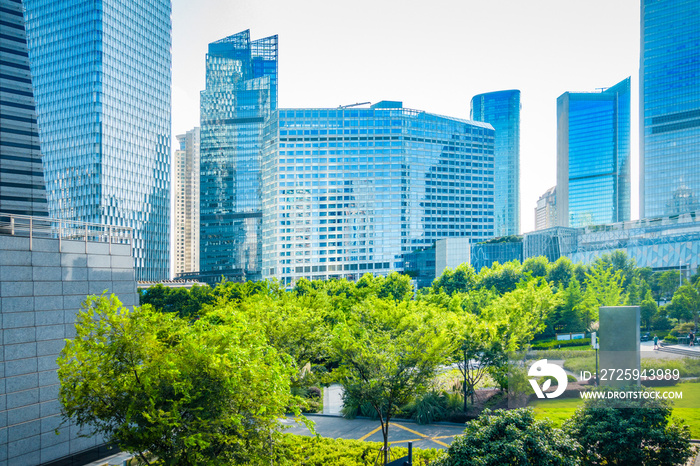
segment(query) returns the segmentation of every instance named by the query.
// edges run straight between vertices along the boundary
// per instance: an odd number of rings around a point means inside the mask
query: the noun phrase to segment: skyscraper
[[[700,209],[700,3],[696,0],[641,0],[640,88],[640,218],[671,215]]]
[[[199,271],[199,215],[200,179],[199,175],[200,165],[200,128],[196,127],[185,134],[177,136],[179,147],[174,156],[173,185],[173,195],[175,199],[174,215],[175,231],[175,274]]]
[[[234,280],[261,278],[261,221],[262,217],[260,169],[261,131],[264,122],[277,107],[277,35],[251,42],[250,34],[247,30],[210,44],[206,60],[206,88],[201,94],[201,115],[200,178],[201,182],[200,213],[200,271],[202,278],[208,281],[217,281],[222,276]]]
[[[456,119],[404,108],[401,103],[383,101],[369,108],[307,108],[281,109],[273,114],[264,130],[262,177],[263,195],[263,278],[277,278],[288,286],[302,277],[313,279],[342,278],[357,279],[365,273],[385,274],[392,270],[403,271],[406,265],[404,255],[418,249],[432,246],[437,240],[464,237],[480,241],[494,236],[494,130],[490,124]]]
[[[3,18],[2,31],[0,37],[0,212],[19,215],[38,216],[47,216],[47,206],[40,147],[28,54],[23,12],[21,3],[8,0],[0,0]]]
[[[138,279],[155,280],[169,278],[170,185],[171,5],[169,0],[139,0],[80,2],[68,0],[26,0],[27,33],[47,191],[49,212],[52,217],[134,228],[133,250]]]
[[[550,228],[556,226],[557,217],[556,202],[556,186],[549,189],[538,199],[535,211],[535,230],[540,230]]]
[[[495,190],[495,236],[518,235],[520,230],[520,116],[521,105],[519,90],[505,90],[481,94],[473,97],[471,101],[471,120],[490,123],[495,128],[495,141],[494,158],[495,172],[494,176]]]
[[[573,227],[626,221],[630,219],[630,77],[603,92],[580,93],[564,93],[557,100],[557,179],[556,194],[558,226]]]

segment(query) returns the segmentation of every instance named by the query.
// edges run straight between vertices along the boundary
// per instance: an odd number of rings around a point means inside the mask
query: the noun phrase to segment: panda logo
[[[567,386],[567,377],[563,368],[555,364],[548,363],[546,358],[537,361],[529,368],[528,375],[530,377],[529,381],[533,388],[537,397],[541,399],[548,398],[555,398],[561,395],[565,390]],[[548,393],[543,393],[550,388],[552,380],[546,379],[541,388],[538,383],[537,378],[548,377],[554,377],[557,381],[557,388],[554,392]]]

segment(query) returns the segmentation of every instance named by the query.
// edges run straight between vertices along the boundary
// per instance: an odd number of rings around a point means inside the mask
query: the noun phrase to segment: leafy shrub
[[[690,332],[695,330],[695,326],[693,322],[687,322],[680,324],[676,325],[671,331],[670,333],[675,336],[680,337],[687,337]]]
[[[329,465],[348,466],[366,466],[374,463],[382,444],[377,442],[368,442],[355,440],[300,436],[289,434],[284,434],[274,444],[273,461],[276,466],[325,466]],[[413,465],[418,466],[426,466],[445,454],[435,449],[423,449],[413,448]],[[407,456],[407,447],[391,447],[392,460]],[[270,464],[269,459],[259,465]]]
[[[560,429],[554,428],[549,420],[536,420],[532,408],[525,409],[486,411],[477,419],[467,423],[463,436],[457,437],[449,448],[446,457],[437,461],[433,466],[499,466],[503,465],[522,466],[580,466],[580,445]]]
[[[674,344],[678,343],[678,338],[675,336],[671,334],[669,334],[663,340],[665,343]]]
[[[447,412],[447,400],[445,394],[433,390],[424,394],[408,406],[411,413],[411,418],[419,424],[428,424],[445,419]]]
[[[561,341],[553,340],[535,343],[532,345],[532,349],[537,350],[545,350],[557,348],[564,348],[582,346],[590,346],[591,342],[591,338],[583,338],[585,339],[565,340]]]
[[[666,400],[640,397],[636,399],[588,399],[564,425],[563,429],[583,446],[582,456],[584,465],[622,465],[667,466],[684,464],[691,455],[690,429],[679,420],[671,419],[671,406]]]

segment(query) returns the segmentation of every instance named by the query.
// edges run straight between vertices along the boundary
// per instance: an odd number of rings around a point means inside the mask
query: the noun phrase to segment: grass
[[[685,424],[689,425],[691,432],[691,437],[695,439],[700,439],[700,383],[684,382],[675,386],[669,387],[659,387],[654,389],[660,392],[682,392],[684,398],[673,401],[673,416],[679,418],[683,419]],[[572,398],[568,399],[538,400],[530,404],[534,409],[538,418],[548,418],[553,421],[555,426],[561,427],[562,423],[570,418],[578,407],[582,404],[582,400],[578,398]]]

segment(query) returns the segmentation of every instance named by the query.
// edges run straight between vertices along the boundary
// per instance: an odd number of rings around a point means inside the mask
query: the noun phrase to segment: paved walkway
[[[641,342],[640,345],[641,357],[646,358],[669,359],[682,359],[688,357],[684,355],[654,350],[653,347],[653,341],[646,342]],[[695,352],[700,358],[700,346],[695,346],[691,347],[681,344],[672,346],[688,351]]]
[[[464,426],[458,425],[419,425],[411,422],[391,421],[389,429],[389,442],[393,445],[405,446],[410,441],[418,448],[433,448],[444,449],[448,447],[457,435],[463,434]],[[380,422],[376,420],[362,419],[349,420],[344,418],[333,416],[308,416],[315,424],[315,431],[322,437],[333,438],[354,439],[363,441],[378,442],[383,442]],[[311,432],[303,425],[299,425],[291,418],[286,418],[283,422],[291,427],[287,432],[299,435],[312,436]]]

